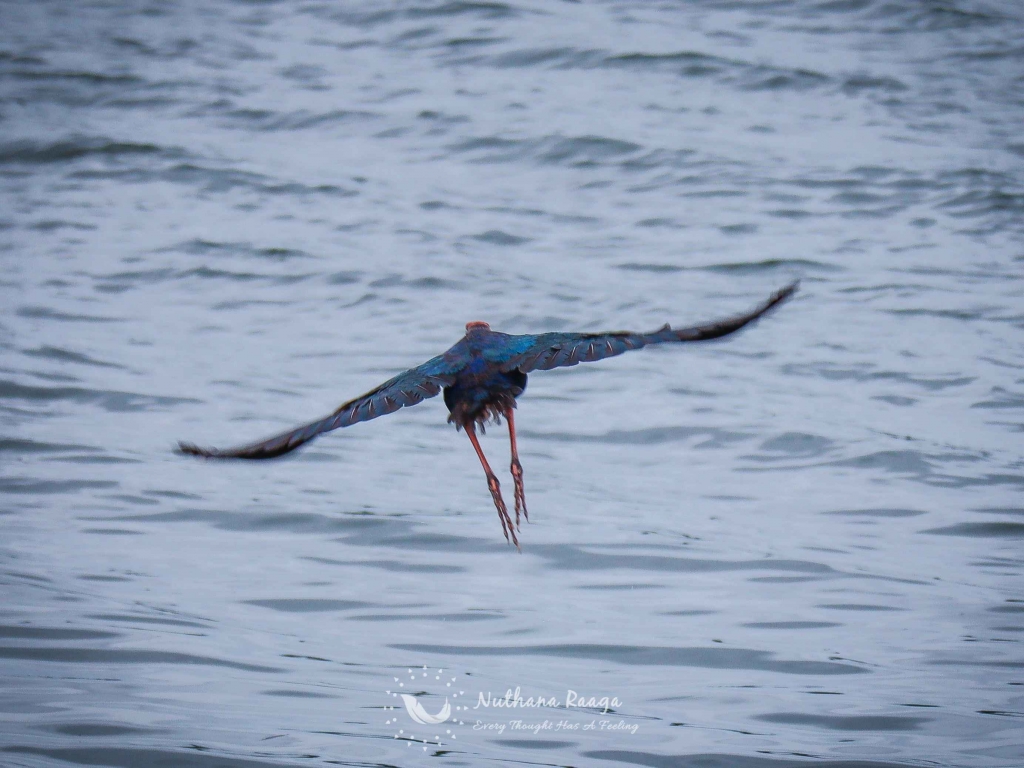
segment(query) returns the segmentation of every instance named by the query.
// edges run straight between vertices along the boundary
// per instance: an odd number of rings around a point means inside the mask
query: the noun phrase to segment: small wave
[[[485,656],[504,659],[516,656],[549,656],[572,659],[584,659],[646,667],[669,666],[692,667],[708,669],[742,669],[801,675],[843,675],[864,673],[869,670],[849,664],[830,661],[776,660],[770,652],[737,648],[638,646],[586,644],[543,645],[537,646],[450,646],[423,644],[394,644],[388,646],[400,650],[449,656]]]
[[[14,399],[43,402],[66,401],[95,404],[107,410],[118,412],[140,411],[189,403],[199,403],[196,399],[164,396],[156,396],[111,390],[98,390],[74,387],[47,387],[24,385],[8,380],[0,380],[0,400]]]
[[[15,494],[55,494],[76,493],[84,490],[95,489],[105,489],[118,487],[119,483],[115,481],[89,480],[45,480],[23,477],[0,478],[0,491]]]
[[[102,621],[111,621],[130,624],[168,626],[204,629],[209,629],[211,625],[193,621],[164,617],[142,616],[134,614],[89,614],[87,618]]]
[[[84,71],[58,70],[43,71],[39,70],[20,70],[7,73],[8,78],[35,81],[70,81],[90,84],[123,86],[139,84],[145,82],[140,78],[132,75],[122,74],[113,75],[101,73]]]
[[[444,278],[433,276],[428,276],[410,279],[402,275],[392,274],[370,282],[369,287],[377,289],[386,288],[392,288],[400,286],[423,290],[439,290],[443,289],[458,290],[464,287],[461,283]]]
[[[403,12],[409,18],[424,18],[445,17],[452,18],[467,15],[489,20],[510,19],[518,16],[520,12],[513,6],[505,3],[497,2],[473,2],[469,0],[456,0],[434,6],[426,5],[410,7]]]
[[[847,190],[837,193],[831,196],[827,202],[844,205],[868,205],[885,201],[886,197],[875,193],[851,190]]]
[[[823,577],[836,576],[840,574],[828,565],[811,561],[767,558],[755,560],[721,560],[705,558],[686,558],[673,555],[637,554],[606,554],[568,545],[533,545],[530,553],[540,555],[549,561],[549,567],[556,570],[587,572],[620,569],[648,572],[669,572],[692,573],[758,571],[776,574],[796,574]]]
[[[831,264],[805,259],[767,259],[762,261],[748,262],[733,262],[707,265],[693,268],[702,271],[732,274],[759,274],[777,271],[781,269],[786,270],[798,269],[804,271],[813,271],[829,273],[842,272],[844,268]]]
[[[911,763],[884,762],[865,759],[835,761],[827,758],[810,761],[802,757],[796,760],[780,760],[777,756],[765,757],[752,756],[747,752],[740,754],[723,753],[679,754],[653,753],[636,750],[620,750],[604,749],[579,752],[581,757],[649,768],[672,768],[678,766],[729,766],[733,768],[802,768],[806,765],[814,765],[820,768],[914,768]],[[688,724],[681,722],[672,722],[671,726],[683,726]]]
[[[311,599],[290,598],[286,599],[268,599],[243,601],[247,604],[287,613],[304,613],[337,611],[373,607],[373,603],[346,600],[330,599]]]
[[[296,182],[267,182],[258,186],[259,191],[269,194],[287,196],[307,196],[320,195],[341,198],[353,197],[359,195],[357,191],[333,184],[306,185]]]
[[[64,229],[70,229],[80,231],[89,231],[98,229],[97,225],[58,219],[46,219],[26,226],[30,229],[42,232],[52,232]]]
[[[580,590],[595,591],[629,591],[651,589],[665,589],[667,585],[657,584],[635,583],[616,584],[592,584],[576,586],[575,588]]]
[[[1024,210],[1024,193],[1002,189],[991,189],[966,192],[940,204],[939,208],[946,208],[951,216],[962,217],[976,217],[999,213],[1021,214]]]
[[[384,622],[392,622],[409,621],[413,622],[426,621],[432,621],[462,623],[505,619],[506,615],[499,611],[487,611],[482,610],[459,613],[433,614],[401,614],[397,613],[365,614],[346,617],[351,621]]]
[[[828,463],[829,466],[848,467],[862,469],[880,469],[890,473],[914,475],[923,478],[933,473],[933,464],[927,455],[915,450],[889,450],[874,452],[848,459],[843,459]]]
[[[47,307],[31,306],[18,308],[17,315],[21,317],[62,321],[71,322],[94,322],[98,323],[115,322],[122,322],[120,318],[100,316],[65,313]]]
[[[197,165],[193,163],[181,163],[161,171],[156,176],[175,183],[183,183],[202,187],[206,192],[227,192],[239,187],[258,187],[262,186],[266,177],[259,174],[233,169],[224,169]]]
[[[902,9],[900,25],[891,30],[903,34],[912,29],[927,31],[960,30],[979,27],[987,27],[1011,21],[1011,19],[1001,14],[979,8],[966,9],[951,3],[934,3],[930,4],[901,6],[886,6],[886,10],[891,13],[896,9]]]
[[[305,84],[314,83],[320,80],[330,73],[325,67],[318,65],[300,63],[289,66],[279,70],[278,74],[283,78]]]
[[[6,62],[20,64],[41,65],[45,65],[46,61],[38,57],[28,55],[18,54],[5,50],[0,50],[0,62]]]
[[[688,78],[708,78],[730,83],[743,90],[759,91],[764,90],[806,90],[816,88],[831,83],[831,78],[823,73],[804,68],[789,68],[750,63],[745,61],[694,51],[681,51],[670,53],[654,54],[641,52],[609,55],[600,60],[599,66],[610,68],[623,68],[651,72],[669,73]],[[590,66],[593,55],[581,62],[581,66]]]
[[[79,722],[73,723],[62,723],[49,726],[45,729],[59,734],[77,737],[106,737],[153,734],[165,732],[160,728],[146,728],[127,725],[123,724]]]
[[[221,530],[251,532],[278,531],[306,535],[342,535],[347,542],[355,544],[365,543],[372,546],[391,545],[396,537],[410,533],[414,524],[404,520],[357,514],[339,516],[310,513],[277,514],[250,512],[238,512],[199,508],[186,508],[167,512],[149,513],[109,516],[108,521],[144,523],[199,523],[208,524]]]
[[[829,273],[845,271],[842,267],[812,260],[802,259],[768,259],[760,261],[732,262],[696,266],[667,264],[629,262],[617,265],[617,268],[629,271],[662,273],[686,271],[699,271],[730,274],[762,274],[785,270],[815,271]]]
[[[559,65],[564,67],[582,64],[581,57],[586,55],[571,47],[557,47],[553,48],[528,48],[510,51],[488,57],[482,56],[474,57],[473,64],[484,64],[498,68],[523,68],[541,65]]]
[[[448,19],[453,23],[460,17],[473,17],[483,20],[493,20],[508,19],[519,16],[521,11],[511,5],[498,2],[472,2],[465,0],[456,0],[436,5],[425,5],[402,8],[397,6],[384,10],[373,7],[373,10],[353,10],[356,6],[337,6],[330,4],[311,6],[306,12],[314,14],[318,17],[348,26],[368,28],[394,23],[406,19],[416,20],[441,18]]]
[[[172,252],[177,251],[192,255],[234,255],[279,261],[283,261],[296,258],[311,258],[310,254],[301,250],[278,247],[269,247],[259,248],[248,242],[219,242],[200,239],[192,239],[167,248],[162,248],[160,252]]]
[[[658,228],[681,229],[685,226],[680,224],[673,219],[664,217],[654,217],[637,221],[634,226],[642,228]],[[628,268],[624,264],[621,268]]]
[[[1024,613],[1024,602],[1019,600],[1011,599],[1005,602],[1005,604],[992,607],[987,609],[988,611],[996,613],[1008,613],[1013,614]]]
[[[831,78],[825,74],[811,70],[799,68],[795,69],[787,69],[765,66],[752,66],[743,70],[737,80],[738,87],[745,90],[757,91],[808,90],[820,87],[831,82]]]
[[[736,66],[739,62],[715,55],[692,51],[679,51],[677,52],[656,54],[639,52],[608,55],[600,62],[603,66],[611,68],[623,68],[636,70],[669,72],[687,77],[703,77],[721,74]]]
[[[864,74],[848,76],[839,88],[848,95],[859,95],[865,92],[873,92],[880,91],[886,94],[899,93],[909,90],[905,84],[896,78],[885,76],[875,76]]]
[[[282,131],[298,131],[337,125],[346,125],[355,122],[366,122],[378,120],[382,117],[379,113],[356,110],[334,110],[322,113],[314,113],[304,110],[287,113],[279,113],[268,110],[251,110],[237,109],[226,112],[224,116],[231,125],[248,129],[271,132]]]
[[[120,272],[97,276],[97,290],[109,293],[119,293],[146,285],[154,285],[166,282],[198,279],[203,280],[225,280],[246,283],[261,281],[277,285],[290,285],[318,277],[319,273],[306,272],[291,274],[275,274],[263,272],[235,270],[211,267],[205,265],[187,269],[158,268],[147,270]],[[215,306],[222,308],[236,306],[245,306],[244,302],[251,304],[273,304],[280,305],[286,303],[281,301],[252,299],[233,302],[223,302]]]
[[[835,731],[861,731],[888,732],[917,730],[926,723],[931,722],[931,718],[901,716],[872,715],[838,716],[798,713],[774,713],[757,716],[754,718],[763,722],[810,726]]]
[[[816,376],[833,381],[845,381],[849,380],[859,382],[882,381],[893,381],[915,385],[929,391],[940,391],[948,388],[967,386],[975,381],[977,377],[953,376],[918,376],[898,371],[878,371],[872,363],[853,367],[841,367],[833,364],[821,363],[811,363],[809,364],[787,364],[782,367],[783,372],[789,375],[806,376]]]
[[[953,171],[939,173],[934,181],[937,186],[951,190],[953,195],[937,203],[937,207],[958,218],[976,218],[1008,214],[1019,215],[1024,209],[1024,196],[1019,179],[1008,173],[984,168],[967,167]]]
[[[719,229],[723,234],[730,235],[752,234],[758,231],[758,225],[749,223],[739,223],[741,224],[726,225],[720,226]]]
[[[261,691],[261,695],[287,698],[308,699],[335,699],[340,697],[329,694],[311,691],[284,689],[276,689],[274,690],[267,690]],[[267,766],[267,768],[273,768],[273,766]]]
[[[744,458],[762,461],[775,461],[794,458],[810,458],[822,456],[830,453],[835,445],[834,441],[820,436],[802,433],[790,432],[778,436],[765,441],[759,446],[762,455],[751,455]]]
[[[244,671],[267,673],[277,673],[285,671],[280,668],[248,664],[210,657],[174,652],[128,649],[103,649],[72,647],[0,647],[0,658],[12,659],[81,664],[163,664],[196,665],[224,667]]]
[[[331,197],[351,197],[360,193],[334,184],[307,185],[295,182],[281,182],[261,174],[229,168],[220,168],[192,163],[179,163],[168,167],[158,168],[91,168],[71,172],[68,177],[79,180],[112,180],[124,183],[140,184],[158,182],[167,182],[194,186],[208,193],[225,193],[237,189],[249,189],[262,194],[279,195],[323,195]]]
[[[106,631],[57,627],[14,625],[0,625],[0,638],[65,641],[76,640],[106,639],[120,637],[119,633]]]
[[[308,556],[301,559],[328,565],[371,567],[398,573],[423,573],[442,574],[463,573],[468,570],[461,566],[419,563],[414,563],[397,560],[364,560],[351,562],[313,556]]]
[[[291,305],[291,302],[280,300],[250,299],[248,300],[234,300],[224,301],[211,305],[211,309],[215,311],[233,311],[256,307],[267,306],[286,307]]]
[[[482,137],[466,139],[447,147],[452,152],[472,155],[470,162],[487,163],[514,162],[529,159],[542,165],[564,165],[570,167],[592,167],[621,161],[623,157],[636,153],[641,149],[640,145],[627,141],[606,137],[589,135],[570,137],[553,135],[538,139],[516,140],[497,137]]]
[[[84,528],[80,530],[84,534],[88,534],[116,536],[146,535],[142,532],[128,529],[110,528]]]
[[[153,39],[145,42],[135,38],[124,36],[113,36],[110,41],[116,46],[131,52],[131,53],[153,58],[168,59],[178,58],[194,50],[198,45],[197,41],[188,37],[180,37],[157,43]]]
[[[76,444],[59,444],[33,441],[28,439],[6,438],[0,438],[0,453],[6,453],[21,454],[83,452],[91,452],[101,450],[94,447]]]
[[[62,363],[72,363],[112,369],[128,370],[124,366],[117,364],[94,359],[86,355],[61,348],[44,345],[35,349],[25,350],[22,354],[43,359],[55,360]]]
[[[773,217],[787,219],[800,219],[812,217],[816,214],[804,209],[790,208],[781,208],[766,211],[766,214]]]
[[[930,534],[950,536],[959,536],[973,538],[987,538],[1024,539],[1024,524],[1004,521],[990,521],[992,522],[962,523],[943,527],[928,529],[920,532]]]
[[[58,460],[63,463],[96,465],[100,465],[119,464],[118,465],[143,463],[143,459],[139,459],[122,456],[103,455],[93,454],[86,454],[84,455],[73,455],[50,460]]]
[[[721,448],[733,443],[749,439],[753,435],[710,427],[657,427],[634,430],[614,430],[598,435],[566,433],[545,433],[519,430],[521,434],[526,435],[533,439],[572,443],[601,443],[623,445],[656,445],[671,442],[682,442],[698,437],[705,438],[694,448]]]
[[[739,467],[737,471],[751,472],[800,470],[816,467],[847,467],[856,469],[879,470],[933,486],[945,488],[966,488],[978,486],[1008,485],[1018,487],[1024,486],[1024,476],[1013,474],[986,473],[976,476],[950,474],[939,469],[954,464],[977,463],[985,460],[985,455],[970,452],[931,454],[909,449],[877,451],[855,457],[812,464],[777,464],[770,467]]]
[[[986,507],[971,510],[971,511],[989,514],[1000,514],[1009,515],[1024,516],[1024,507]]]
[[[582,163],[595,164],[607,159],[637,152],[641,149],[640,145],[628,141],[592,135],[566,138],[550,137],[538,146],[537,158],[544,164],[565,164],[578,165]]]
[[[618,269],[637,272],[664,273],[669,273],[685,271],[687,267],[677,265],[629,262],[617,265]]]
[[[512,246],[521,245],[530,242],[531,238],[513,235],[499,230],[488,230],[488,231],[475,235],[470,236],[475,240],[500,246]]]
[[[495,37],[473,36],[463,37],[451,38],[444,41],[443,45],[447,48],[452,50],[482,47],[498,43],[505,42],[508,38]]]
[[[893,309],[883,310],[892,315],[908,317],[915,317],[920,316],[959,320],[975,320],[985,318],[985,313],[981,311],[942,309],[925,309],[903,308],[901,309]]]
[[[881,517],[896,518],[913,517],[928,514],[923,510],[900,508],[871,508],[869,509],[839,510],[830,511],[823,513],[829,515],[860,517]]]
[[[60,141],[46,143],[34,140],[21,140],[0,144],[0,164],[45,164],[75,161],[86,157],[95,156],[110,159],[142,155],[160,155],[173,156],[181,153],[177,150],[170,150],[150,143],[123,142],[101,137],[76,136]]]
[[[359,271],[344,271],[331,274],[327,279],[327,283],[333,285],[346,285],[358,283],[363,273]]]
[[[247,282],[263,280],[282,285],[297,283],[315,277],[317,273],[310,273],[287,275],[275,275],[252,272],[244,272],[199,266],[195,268],[181,271],[175,274],[176,279],[198,278],[203,279],[224,279],[241,282]]]

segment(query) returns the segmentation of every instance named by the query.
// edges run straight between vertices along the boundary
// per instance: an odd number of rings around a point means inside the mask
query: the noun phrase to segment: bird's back
[[[444,389],[444,400],[451,414],[448,420],[460,427],[472,422],[483,423],[515,406],[515,400],[526,388],[527,376],[517,370],[503,371],[503,364],[516,354],[516,339],[522,338],[492,331],[485,323],[472,323],[467,326],[467,335],[445,354],[460,364],[454,383]]]

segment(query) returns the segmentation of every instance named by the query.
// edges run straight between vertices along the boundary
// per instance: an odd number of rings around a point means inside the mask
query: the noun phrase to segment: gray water
[[[0,14],[0,765],[9,766],[608,765],[762,767],[1024,766],[1023,580],[1024,284],[1024,7],[1011,0],[835,0],[831,2],[204,2],[3,2]],[[534,375],[517,413],[531,523],[521,529],[522,555],[506,544],[471,444],[448,424],[441,399],[326,436],[292,458],[260,463],[199,462],[172,453],[177,439],[228,447],[307,421],[454,344],[470,319],[507,332],[636,329],[698,322],[745,310],[794,277],[803,281],[797,298],[746,332],[718,343],[641,350],[605,362]],[[497,426],[483,440],[510,499],[507,434]],[[404,691],[428,713],[451,712],[440,725],[417,725],[396,695]]]

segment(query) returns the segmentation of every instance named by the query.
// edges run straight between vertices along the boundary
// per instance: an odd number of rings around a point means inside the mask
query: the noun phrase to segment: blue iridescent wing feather
[[[328,416],[258,442],[230,449],[203,448],[190,443],[179,443],[179,450],[184,453],[212,458],[267,459],[288,453],[323,433],[388,414],[436,395],[453,382],[459,367],[442,354],[417,367],[400,374],[367,393],[343,404]]]
[[[710,340],[731,334],[757,319],[792,295],[798,287],[797,281],[773,294],[770,298],[750,312],[696,326],[675,330],[668,325],[650,333],[614,332],[588,334],[572,333],[553,333],[513,337],[501,366],[504,371],[518,370],[525,373],[599,360],[652,344]]]

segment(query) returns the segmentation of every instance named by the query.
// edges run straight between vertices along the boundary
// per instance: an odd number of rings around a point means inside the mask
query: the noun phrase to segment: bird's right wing
[[[203,448],[190,443],[179,443],[179,449],[182,453],[212,458],[269,459],[288,453],[325,432],[375,418],[418,403],[425,399],[436,396],[442,388],[453,383],[457,368],[442,355],[395,377],[367,393],[343,404],[329,416],[258,442],[230,449]]]
[[[501,361],[501,368],[506,371],[518,370],[524,373],[599,360],[656,343],[702,341],[718,338],[733,333],[760,317],[793,294],[799,285],[797,281],[776,292],[766,301],[748,313],[683,329],[674,329],[667,325],[650,333],[616,332],[588,334],[572,333],[549,333],[532,336],[513,337],[511,354]]]

